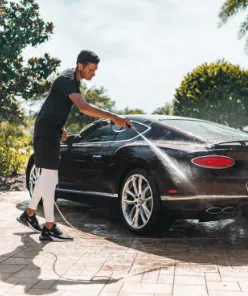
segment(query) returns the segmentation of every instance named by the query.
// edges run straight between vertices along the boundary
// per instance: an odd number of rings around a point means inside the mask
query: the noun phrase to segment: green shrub
[[[190,73],[185,76],[176,92],[173,104],[175,115],[191,117],[213,121],[239,129],[243,129],[248,123],[247,119],[248,115],[248,102],[247,98],[248,88],[248,71],[243,69],[239,66],[233,65],[223,60],[221,60],[214,63],[205,63],[199,66]]]
[[[21,127],[6,123],[1,123],[0,126],[0,175],[6,176],[14,172],[19,172],[24,169],[30,156],[32,148],[31,142],[31,138]]]

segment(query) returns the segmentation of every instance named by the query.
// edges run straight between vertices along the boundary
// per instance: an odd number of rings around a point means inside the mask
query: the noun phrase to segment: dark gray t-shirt
[[[62,134],[62,129],[67,119],[73,103],[68,96],[73,93],[80,93],[79,87],[80,83],[77,79],[75,69],[68,69],[63,72],[56,79],[53,84],[47,97],[37,117],[35,124],[34,133],[34,137],[54,137],[61,138]]]

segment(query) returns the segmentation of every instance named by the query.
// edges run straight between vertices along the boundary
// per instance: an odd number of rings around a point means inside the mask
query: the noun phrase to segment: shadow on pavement
[[[43,289],[39,289],[39,295],[46,295],[50,293],[55,293],[57,290],[57,285],[61,286],[76,285],[104,284],[108,281],[114,282],[119,281],[111,278],[103,279],[83,280],[79,279],[75,280],[64,277],[58,274],[55,268],[57,257],[55,253],[43,251],[44,246],[52,242],[36,242],[31,236],[35,234],[37,237],[37,233],[31,232],[24,232],[22,233],[15,233],[12,235],[18,235],[21,239],[22,245],[10,252],[0,256],[0,263],[3,267],[8,265],[10,259],[12,265],[15,260],[21,259],[30,262],[24,268],[17,271],[13,276],[12,272],[10,277],[5,279],[6,272],[0,272],[0,277],[1,281],[11,285],[22,286],[25,293],[25,295],[33,295],[33,293],[28,291],[33,288],[36,288],[35,285],[43,286]],[[55,277],[51,276],[48,276],[49,279],[40,279],[39,277],[41,274],[41,267],[40,267],[34,263],[36,257],[40,255],[43,252],[48,255],[50,261],[53,261],[53,270]],[[48,289],[44,289],[45,286]]]

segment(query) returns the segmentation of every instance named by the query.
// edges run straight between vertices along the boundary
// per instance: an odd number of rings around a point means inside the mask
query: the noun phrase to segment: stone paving
[[[27,207],[29,198],[27,192],[0,193],[0,295],[36,295],[73,296],[78,295],[95,296],[179,296],[183,295],[198,296],[243,296],[248,295],[248,221],[243,217],[239,217],[234,220],[225,220],[218,222],[199,223],[194,220],[176,221],[170,230],[153,237],[141,237],[133,234],[121,224],[117,215],[108,209],[102,209],[89,207],[76,203],[59,200],[58,205],[65,217],[75,226],[83,232],[81,233],[68,227],[56,212],[56,218],[62,229],[74,236],[74,242],[39,242],[39,236],[17,222],[16,218]],[[39,207],[37,214],[40,221],[44,224],[43,207]]]

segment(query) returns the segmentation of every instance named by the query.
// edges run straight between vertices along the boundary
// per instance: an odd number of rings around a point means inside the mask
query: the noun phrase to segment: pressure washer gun
[[[135,127],[131,121],[131,119],[130,121],[127,117],[126,120],[126,126],[125,128],[121,128],[118,130],[117,130],[113,128],[112,129],[114,132],[119,133],[126,131],[128,128],[132,128],[134,131],[138,133],[137,129]]]
[[[131,127],[136,133],[137,131],[137,130],[131,121],[131,119],[130,121],[127,117],[127,123],[128,127]]]

